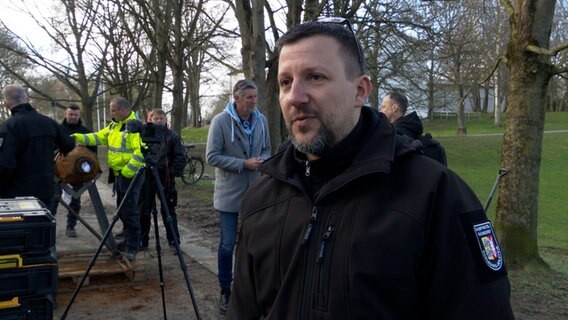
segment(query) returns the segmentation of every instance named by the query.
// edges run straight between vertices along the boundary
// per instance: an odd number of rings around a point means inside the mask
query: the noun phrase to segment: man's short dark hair
[[[408,100],[407,98],[402,92],[398,91],[392,91],[388,93],[388,95],[392,101],[393,101],[399,106],[401,114],[405,115],[408,105]]]
[[[76,104],[69,104],[67,107],[67,109],[74,110],[80,110],[80,107]]]
[[[277,52],[279,55],[283,46],[294,43],[305,38],[318,35],[324,35],[329,36],[337,40],[340,44],[342,51],[348,59],[346,66],[346,73],[354,78],[366,73],[366,69],[364,55],[363,51],[358,40],[350,29],[338,23],[330,23],[314,21],[294,26],[287,32],[283,36],[279,38],[276,44]],[[358,54],[361,54],[361,62]]]

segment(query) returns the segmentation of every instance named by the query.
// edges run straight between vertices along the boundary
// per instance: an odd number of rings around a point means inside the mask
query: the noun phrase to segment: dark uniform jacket
[[[398,119],[393,123],[396,129],[397,134],[406,136],[419,141],[422,146],[420,149],[424,155],[437,161],[447,167],[447,159],[445,150],[441,144],[435,139],[434,139],[430,133],[423,134],[423,127],[421,119],[418,116],[416,112],[412,112]]]
[[[53,178],[54,166],[54,150],[58,147],[63,154],[70,151],[76,146],[73,138],[64,133],[56,121],[39,113],[29,104],[22,104],[11,108],[12,117],[0,125],[0,197],[34,196],[47,203],[52,200],[54,193],[54,182]]]
[[[397,133],[416,139],[423,133],[423,125],[421,120],[418,116],[416,112],[412,112],[396,120],[393,124],[395,125]]]
[[[249,189],[242,203],[233,288],[227,319],[508,319],[513,318],[509,300],[510,290],[502,255],[482,207],[472,190],[452,171],[415,152],[403,136],[397,136],[385,116],[364,106],[360,121],[352,133],[317,161],[309,161],[289,143],[260,167],[264,175]],[[316,187],[305,186],[308,180]]]
[[[68,135],[70,135],[74,133],[92,133],[92,131],[87,128],[82,124],[82,120],[80,118],[78,123],[76,124],[71,124],[66,121],[66,119],[63,119],[62,123],[61,121],[61,126],[64,132]],[[97,152],[97,146],[87,146],[87,148],[96,154]]]

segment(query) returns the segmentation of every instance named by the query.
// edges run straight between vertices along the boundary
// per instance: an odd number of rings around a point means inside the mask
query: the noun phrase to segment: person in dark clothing
[[[149,122],[164,127],[162,142],[158,144],[149,144],[148,146],[151,150],[151,155],[156,162],[160,181],[163,186],[172,223],[175,234],[175,238],[166,223],[166,235],[170,247],[175,247],[174,239],[177,239],[179,245],[179,230],[177,222],[177,215],[175,210],[178,198],[175,183],[175,177],[181,176],[187,161],[181,139],[178,134],[168,128],[166,124],[167,123],[166,114],[162,109],[157,108],[152,110],[149,116]],[[140,203],[141,207],[140,212],[141,238],[140,249],[148,249],[152,210],[156,210],[156,206],[157,186],[150,169],[145,171],[146,177],[146,182],[140,195]],[[165,207],[161,206],[160,210],[162,215],[163,221],[165,224]]]
[[[6,85],[3,90],[4,106],[11,111],[12,116],[0,125],[0,198],[11,198],[21,196],[33,196],[42,201],[46,208],[51,208],[54,201],[54,151],[58,148],[64,154],[70,152],[75,146],[75,140],[63,132],[56,121],[37,112],[31,105],[25,88],[17,84]]]
[[[348,20],[341,18],[328,18],[295,26],[277,41],[279,98],[281,110],[291,138],[258,168],[262,175],[247,191],[241,206],[233,288],[226,319],[511,319],[510,290],[502,252],[481,204],[471,189],[451,170],[420,155],[408,138],[397,134],[387,118],[377,110],[363,106],[373,89],[365,70],[363,53]]]
[[[406,136],[419,141],[422,146],[422,154],[435,160],[446,166],[447,166],[447,160],[445,150],[438,141],[432,138],[431,133],[423,134],[423,126],[422,121],[415,111],[407,114],[408,100],[403,93],[396,91],[391,91],[383,99],[381,110],[382,113],[386,115],[390,122],[395,126],[397,134]]]
[[[74,104],[70,104],[66,109],[64,115],[64,119],[60,125],[62,129],[67,135],[71,135],[75,133],[91,133],[92,131],[85,127],[82,123],[80,115],[80,109],[78,105]],[[78,219],[68,211],[67,217],[66,236],[71,237],[77,237],[77,232],[75,228]],[[72,197],[69,205],[78,215],[81,208],[81,198]],[[60,184],[55,184],[55,193],[57,198],[61,198],[63,190]],[[50,211],[55,215],[58,207],[59,201],[55,200]],[[97,154],[97,146],[90,146],[86,148]],[[82,185],[75,185],[71,187],[76,191],[80,189]]]

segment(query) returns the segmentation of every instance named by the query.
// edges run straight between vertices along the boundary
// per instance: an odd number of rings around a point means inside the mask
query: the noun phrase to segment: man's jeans
[[[233,252],[235,244],[238,219],[238,212],[220,212],[220,238],[218,252],[218,279],[221,288],[225,288],[230,287],[233,278],[233,274],[232,270],[233,266]]]

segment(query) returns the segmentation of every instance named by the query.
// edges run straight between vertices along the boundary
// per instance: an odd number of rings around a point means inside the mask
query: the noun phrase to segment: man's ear
[[[396,103],[392,103],[391,107],[392,111],[393,115],[394,114],[399,112],[399,105]]]
[[[358,78],[357,90],[356,99],[356,106],[360,107],[364,105],[367,101],[367,100],[371,93],[372,87],[372,83],[368,75],[363,75]]]

